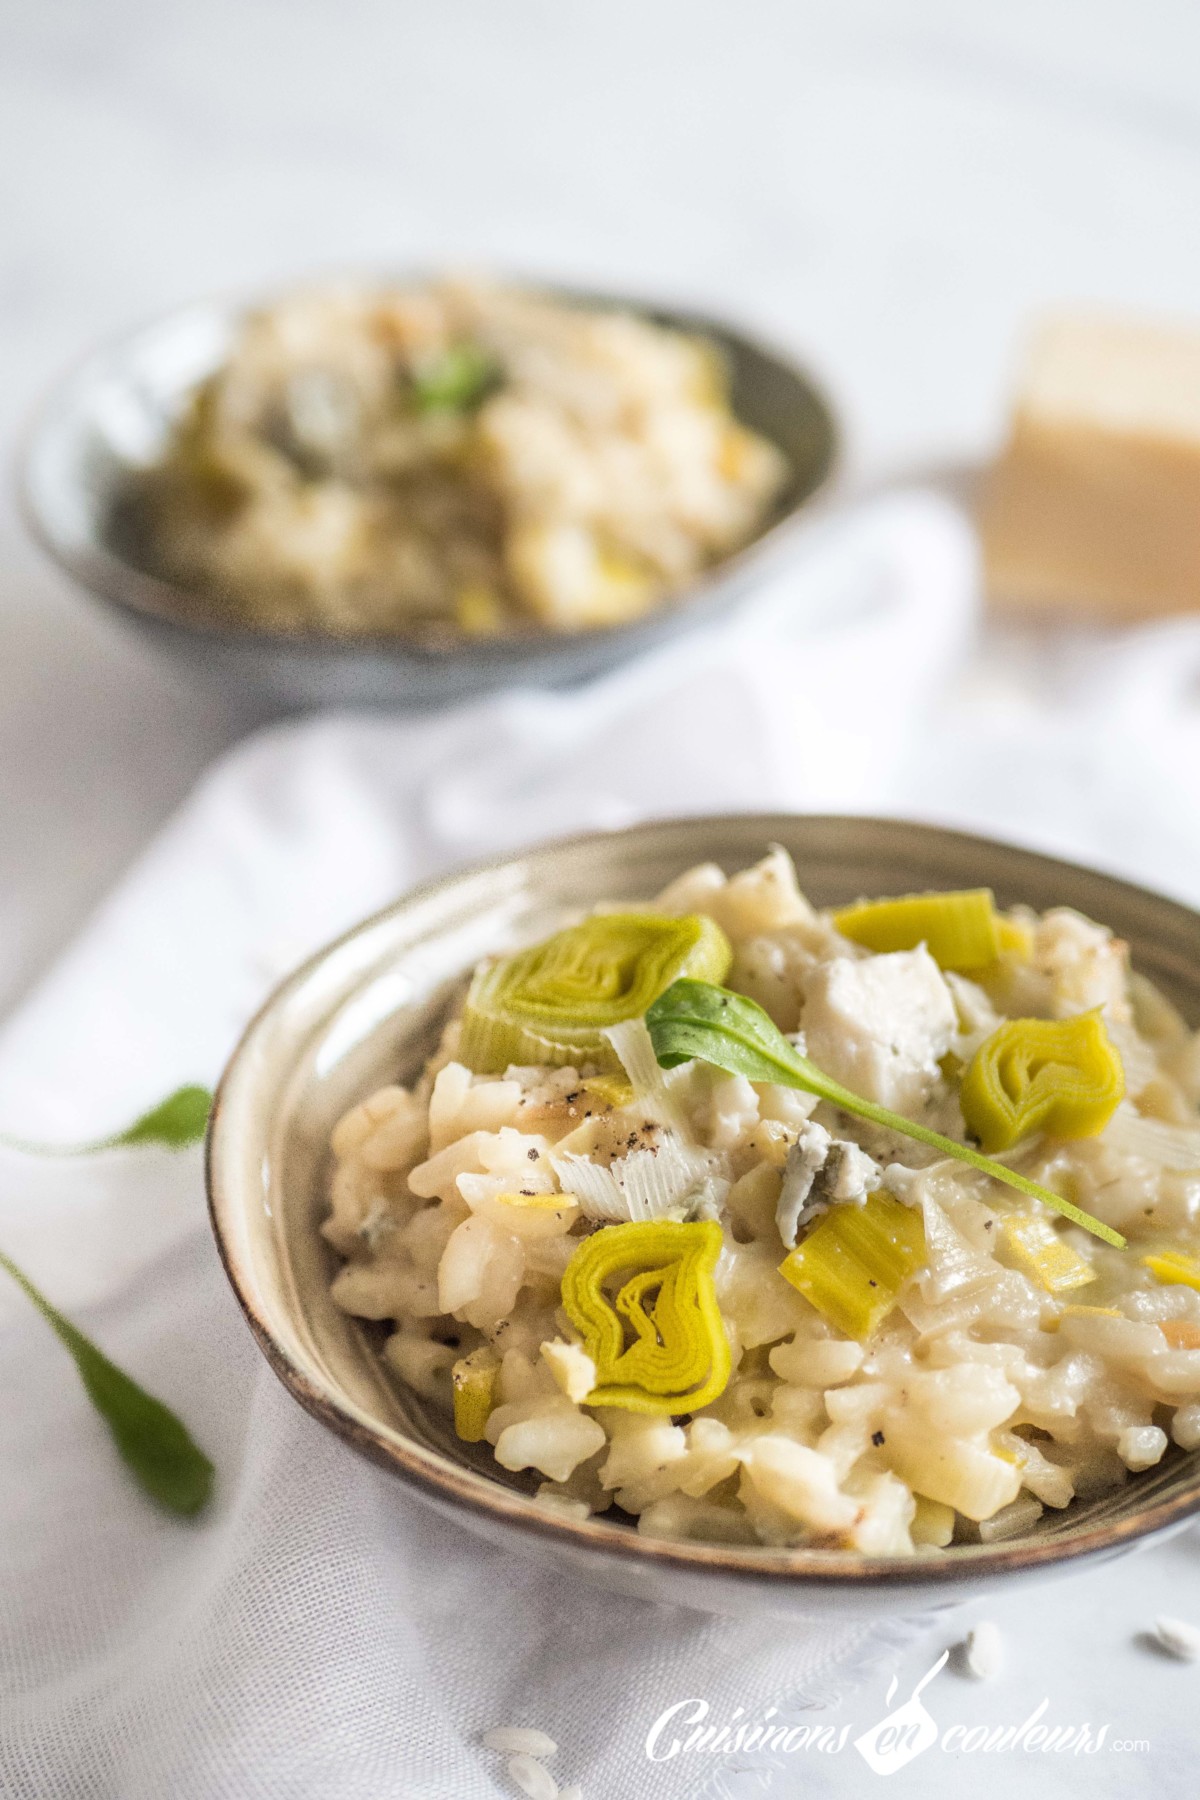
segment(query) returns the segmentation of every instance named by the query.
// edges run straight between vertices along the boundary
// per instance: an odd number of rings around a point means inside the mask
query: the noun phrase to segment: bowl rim
[[[402,270],[345,269],[321,272],[256,288],[219,291],[167,307],[99,340],[70,360],[35,401],[17,437],[14,465],[17,508],[28,532],[50,560],[88,593],[140,621],[147,620],[197,641],[265,646],[292,655],[384,655],[418,669],[439,670],[461,660],[503,666],[555,661],[569,649],[654,640],[665,624],[698,608],[698,623],[720,611],[720,597],[731,603],[749,576],[768,573],[784,561],[796,537],[835,502],[846,470],[845,432],[841,417],[827,390],[803,362],[755,328],[682,302],[497,270],[488,279],[577,305],[608,305],[666,325],[727,338],[784,371],[805,391],[823,433],[823,449],[810,486],[750,540],[703,570],[684,587],[640,618],[574,632],[537,631],[464,641],[439,649],[393,632],[346,633],[317,629],[271,631],[203,616],[204,595],[128,560],[97,534],[81,544],[62,531],[40,502],[35,472],[39,456],[80,389],[115,357],[191,313],[229,323],[305,288],[346,281],[403,285],[438,279],[438,271],[416,266]]]
[[[493,871],[583,846],[650,838],[673,826],[710,830],[761,824],[763,845],[774,842],[773,830],[799,820],[825,828],[882,828],[955,843],[962,850],[1016,854],[1050,873],[1085,874],[1142,902],[1149,900],[1194,927],[1200,914],[1184,903],[1115,875],[1001,839],[909,819],[860,815],[743,812],[650,819],[620,830],[559,834],[513,851],[485,857],[415,885],[316,951],[274,987],[239,1036],[216,1088],[205,1143],[204,1160],[208,1213],[220,1260],[251,1332],[276,1376],[303,1407],[369,1460],[391,1471],[436,1507],[484,1514],[499,1526],[514,1527],[530,1540],[570,1545],[582,1553],[608,1555],[629,1566],[702,1572],[744,1585],[917,1589],[976,1586],[987,1577],[1071,1566],[1108,1557],[1183,1524],[1200,1511],[1200,1461],[1191,1487],[1116,1521],[1082,1527],[1068,1540],[1015,1537],[995,1544],[957,1545],[936,1556],[871,1556],[863,1552],[813,1548],[781,1548],[650,1538],[596,1516],[582,1521],[551,1513],[524,1494],[480,1471],[461,1469],[447,1457],[399,1434],[390,1442],[299,1366],[279,1341],[242,1276],[227,1237],[226,1220],[234,1215],[238,1199],[224,1183],[222,1132],[231,1089],[240,1082],[258,1034],[288,997],[340,949],[395,916]]]

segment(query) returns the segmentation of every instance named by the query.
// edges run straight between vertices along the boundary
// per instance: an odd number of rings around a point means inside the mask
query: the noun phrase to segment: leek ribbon
[[[724,1235],[715,1220],[690,1223],[655,1221],[607,1226],[583,1241],[570,1260],[562,1280],[562,1304],[597,1369],[597,1383],[585,1403],[647,1413],[677,1414],[695,1411],[716,1399],[726,1387],[731,1371],[731,1354],[716,1296],[713,1273],[722,1249]],[[603,1287],[621,1277],[614,1300],[609,1299]]]
[[[501,1073],[512,1064],[594,1065],[623,1076],[617,1054],[603,1036],[604,1029],[642,1015],[661,991],[683,974],[722,980],[733,958],[730,944],[714,921],[703,915],[672,917],[648,913],[613,913],[593,916],[537,944],[479,968],[472,980],[464,1008],[459,1056],[475,1073]]]
[[[1124,1072],[1119,1053],[1108,1035],[1099,1012],[1093,1011],[1064,1020],[1014,1019],[1000,1026],[979,1048],[963,1076],[960,1097],[964,1121],[986,1152],[1003,1151],[1038,1129],[1065,1140],[1098,1134],[1105,1126],[1125,1093]]]
[[[1117,1248],[1125,1248],[1124,1237],[1067,1200],[975,1150],[863,1098],[825,1074],[789,1043],[763,1009],[751,1000],[703,980],[681,979],[661,994],[647,1012],[645,1021],[660,1065],[668,1069],[695,1058],[754,1081],[776,1083],[805,1090],[843,1110],[929,1146],[1037,1200]]]
[[[942,969],[963,972],[982,969],[996,960],[1003,950],[1028,948],[1028,934],[996,911],[992,890],[984,889],[919,894],[861,903],[833,912],[833,923],[840,934],[876,953],[912,950],[922,943]]]
[[[1068,1291],[1088,1284],[1096,1279],[1097,1272],[1090,1263],[1060,1238],[1046,1219],[1035,1214],[1012,1214],[1001,1220],[1001,1233],[1015,1262],[1050,1293]]]
[[[1165,1250],[1160,1252],[1144,1256],[1141,1260],[1143,1266],[1152,1273],[1157,1281],[1165,1285],[1184,1285],[1200,1291],[1200,1262],[1180,1251]]]
[[[831,1208],[779,1265],[779,1272],[824,1316],[847,1336],[866,1341],[894,1305],[903,1283],[926,1261],[927,1253],[922,1213],[905,1205],[883,1190],[875,1191],[862,1206],[842,1203]]]

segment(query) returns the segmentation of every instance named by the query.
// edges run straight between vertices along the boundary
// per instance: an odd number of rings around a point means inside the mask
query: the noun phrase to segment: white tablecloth
[[[354,1461],[294,1407],[249,1345],[206,1238],[197,1158],[126,1153],[83,1164],[46,1164],[5,1153],[0,1242],[146,1380],[186,1412],[220,1468],[219,1504],[195,1529],[162,1520],[136,1499],[42,1324],[14,1291],[0,1291],[0,1432],[0,1691],[6,1696],[0,1770],[18,1800],[53,1792],[125,1800],[258,1793],[291,1800],[367,1800],[386,1778],[421,1800],[473,1800],[496,1792],[478,1731],[510,1720],[549,1727],[592,1800],[627,1793],[664,1800],[704,1793],[709,1769],[644,1759],[643,1737],[662,1707],[698,1694],[717,1709],[812,1706],[905,1641],[899,1629],[714,1622],[579,1590],[518,1559],[482,1548]],[[1190,713],[1171,711],[1170,688],[1200,642],[1200,628],[1148,633],[1126,646],[1120,710],[1096,704],[1105,676],[1095,669],[1075,712],[959,724],[939,697],[975,619],[974,560],[970,533],[945,503],[916,494],[878,502],[815,533],[797,570],[737,620],[575,696],[509,695],[444,716],[408,721],[335,718],[270,730],[218,767],[0,1037],[0,1126],[76,1139],[111,1127],[181,1080],[213,1078],[237,1030],[274,979],[318,943],[432,870],[547,833],[684,810],[836,806],[954,817],[967,791],[979,823],[1020,821],[1023,836],[1070,843],[1096,858],[1184,888],[1200,770]],[[745,1775],[789,1790],[795,1766]]]

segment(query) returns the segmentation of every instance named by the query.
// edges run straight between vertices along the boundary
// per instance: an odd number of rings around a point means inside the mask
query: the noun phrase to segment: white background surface
[[[1189,0],[1007,0],[1003,8],[948,0],[476,0],[210,0],[201,8],[169,0],[5,0],[0,7],[0,424],[7,446],[46,380],[92,339],[205,289],[247,286],[328,264],[478,261],[696,298],[745,317],[803,353],[824,376],[846,413],[857,480],[977,459],[996,439],[1021,326],[1037,306],[1083,298],[1194,314],[1200,293],[1200,10]],[[196,692],[63,584],[24,541],[6,491],[0,526],[0,1007],[20,996],[208,761],[248,723],[222,696]],[[1112,1722],[1112,1736],[1150,1740],[1152,1750],[1070,1764],[930,1755],[891,1781],[895,1792],[1009,1794],[1185,1794],[1186,1745],[1195,1745],[1199,1671],[1165,1663],[1133,1640],[1159,1609],[1200,1618],[1199,1548],[1188,1539],[1101,1573],[991,1608],[1009,1636],[1010,1670],[1003,1682],[971,1689],[948,1670],[925,1697],[938,1720],[1018,1721],[1046,1694],[1055,1720]],[[989,632],[958,692],[1008,703],[1053,692],[1060,641]],[[843,1759],[798,1773],[796,1793],[849,1793],[868,1778]],[[932,1660],[940,1641],[901,1670],[901,1692]],[[883,1678],[858,1710],[866,1723],[882,1710]]]

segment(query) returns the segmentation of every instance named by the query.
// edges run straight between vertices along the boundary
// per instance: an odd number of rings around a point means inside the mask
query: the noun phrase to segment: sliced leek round
[[[867,1342],[892,1308],[903,1285],[927,1260],[923,1215],[880,1188],[863,1205],[839,1204],[828,1211],[779,1265],[779,1272],[822,1314],[848,1337]]]
[[[597,1386],[585,1397],[588,1405],[673,1415],[696,1411],[720,1397],[731,1375],[731,1353],[712,1277],[723,1247],[722,1227],[713,1220],[689,1223],[660,1221],[619,1224],[604,1228],[582,1241],[564,1272],[561,1292],[564,1311],[578,1331],[596,1370]],[[611,1299],[605,1285],[617,1287]]]
[[[942,969],[975,972],[994,962],[1003,951],[1026,957],[1030,950],[1028,929],[997,912],[991,889],[928,893],[857,903],[832,914],[838,932],[876,953],[912,950],[923,942]]]
[[[1126,1092],[1120,1053],[1109,1037],[1099,1010],[1061,1020],[1009,1019],[978,1048],[961,1081],[960,1100],[964,1120],[988,1155],[1008,1149],[1038,1129],[1067,1140],[1096,1135],[1102,1131]]]
[[[609,1027],[641,1015],[662,992],[682,975],[720,982],[733,959],[729,943],[716,923],[704,915],[673,917],[649,913],[598,914],[539,943],[479,968],[472,981],[464,1009],[459,1056],[475,1073],[498,1073],[515,1064],[588,1065],[622,1074],[620,1061],[602,1033]]]

